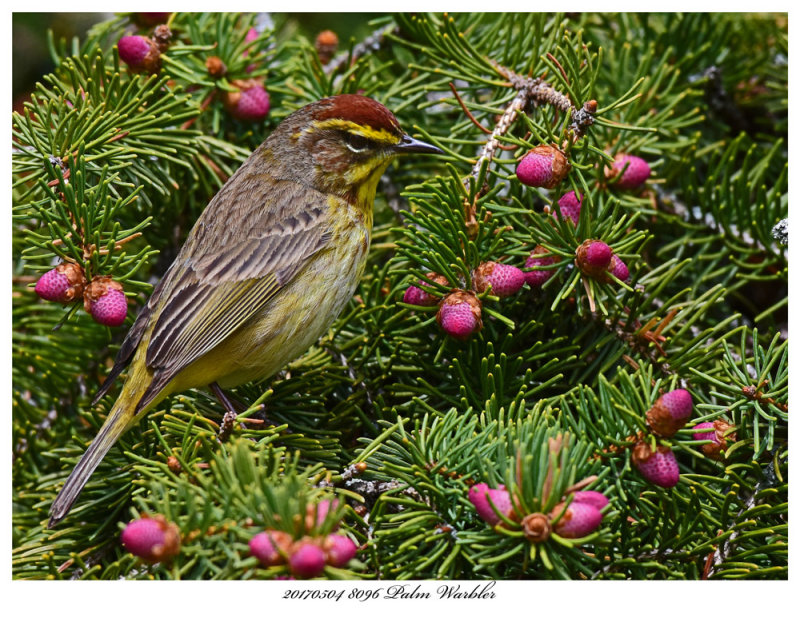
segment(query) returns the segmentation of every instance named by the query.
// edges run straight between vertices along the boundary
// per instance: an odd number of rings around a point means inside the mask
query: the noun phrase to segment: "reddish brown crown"
[[[351,94],[343,94],[324,99],[319,102],[319,107],[314,116],[316,120],[340,119],[350,121],[360,125],[368,126],[376,130],[385,130],[400,136],[402,131],[396,118],[386,107],[374,100],[361,95]]]

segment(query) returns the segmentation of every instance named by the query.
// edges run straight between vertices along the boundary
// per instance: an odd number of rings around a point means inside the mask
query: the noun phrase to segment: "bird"
[[[365,267],[370,240],[377,183],[391,161],[402,153],[443,154],[442,149],[404,133],[394,114],[374,99],[356,94],[339,94],[310,103],[287,116],[214,195],[190,231],[179,253],[139,312],[120,347],[113,366],[91,405],[97,405],[127,366],[127,374],[119,394],[99,432],[72,471],[50,508],[48,529],[65,518],[92,474],[115,442],[168,395],[196,388],[210,387],[225,406],[224,389],[269,377],[313,345],[332,323],[353,294]]]

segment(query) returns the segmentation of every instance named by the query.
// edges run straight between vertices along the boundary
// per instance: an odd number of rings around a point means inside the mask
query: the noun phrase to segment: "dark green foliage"
[[[362,24],[367,40],[342,40],[336,57],[324,65],[292,16],[178,13],[169,18],[173,39],[157,76],[132,75],[113,47],[124,33],[151,34],[127,13],[94,27],[81,42],[50,41],[56,70],[43,78],[13,122],[13,575],[19,579],[269,579],[288,574],[285,566],[262,568],[248,552],[249,538],[266,527],[320,540],[337,526],[361,546],[357,558],[344,568],[326,567],[324,577],[352,579],[613,579],[788,578],[788,249],[773,238],[772,227],[788,215],[788,35],[785,15],[711,14],[401,14]],[[386,103],[406,130],[443,148],[445,157],[405,157],[390,167],[379,188],[369,265],[353,300],[317,345],[270,380],[234,388],[231,395],[241,410],[229,441],[217,440],[224,409],[211,394],[196,390],[169,397],[107,455],[68,517],[53,530],[46,529],[47,512],[57,491],[109,411],[114,394],[90,406],[125,333],[95,324],[78,303],[65,307],[39,300],[32,289],[38,277],[64,259],[81,265],[88,276],[109,275],[126,286],[131,320],[170,263],[204,205],[244,158],[286,115],[321,96],[358,91]],[[473,286],[473,270],[488,260],[522,267],[537,244],[559,259],[547,284],[504,299],[481,291],[483,329],[465,342],[450,338],[437,326],[437,308],[404,304],[404,291],[433,271],[447,279],[429,290],[438,299]],[[530,513],[550,513],[578,484],[609,497],[600,528],[583,539],[527,540],[520,519]],[[171,563],[146,566],[119,546],[119,532],[129,520],[144,514],[161,514],[180,528],[183,549]],[[514,176],[518,160],[540,143],[561,147],[572,166],[561,186],[548,190],[523,186]],[[689,424],[667,440],[649,433],[645,414],[661,393],[678,388],[689,389],[695,404]],[[680,465],[681,481],[671,490],[649,484],[630,461],[637,440],[670,447]],[[630,282],[591,279],[575,266],[576,249],[587,239],[603,239],[630,268]],[[255,125],[231,118],[221,95],[249,78],[262,81],[272,100],[268,119]],[[492,529],[466,498],[471,485],[507,486],[518,514]],[[646,159],[653,174],[642,189],[622,190],[606,177],[606,165],[620,152]],[[705,455],[692,427],[719,418],[735,427],[721,459]],[[571,189],[584,196],[579,223],[554,216],[561,196]],[[321,522],[306,523],[307,508],[336,497],[339,502]],[[226,65],[223,76],[209,76],[205,61],[214,55]],[[579,112],[595,101],[590,125]],[[262,29],[254,42],[244,40],[253,25]]]

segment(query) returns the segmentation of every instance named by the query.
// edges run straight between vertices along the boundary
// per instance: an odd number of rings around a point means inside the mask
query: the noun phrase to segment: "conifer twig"
[[[395,34],[399,32],[399,27],[393,24],[387,27],[383,27],[374,31],[361,42],[355,45],[352,49],[352,53],[348,52],[343,52],[335,56],[329,63],[324,66],[324,71],[327,75],[331,75],[341,68],[349,59],[352,64],[360,57],[371,51],[377,51],[382,45],[385,39],[388,34]]]
[[[773,486],[775,482],[774,463],[770,462],[763,477],[752,489],[738,513],[734,521],[738,520],[744,513],[754,508],[757,504],[756,496],[760,493],[762,489]],[[728,557],[734,546],[734,542],[740,534],[740,529],[734,529],[723,543],[714,551],[713,558],[713,562],[707,572],[707,577],[711,578],[721,565]]]

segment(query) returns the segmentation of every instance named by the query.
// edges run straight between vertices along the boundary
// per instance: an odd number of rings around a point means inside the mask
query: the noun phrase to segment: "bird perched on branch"
[[[314,102],[288,116],[230,178],[210,202],[190,232],[181,251],[141,311],[119,350],[113,369],[95,398],[94,404],[109,391],[116,377],[128,366],[124,387],[101,429],[67,480],[50,509],[50,528],[65,517],[94,470],[117,439],[169,394],[208,385],[226,405],[222,388],[270,376],[306,350],[325,331],[351,297],[364,269],[369,245],[377,183],[391,160],[399,153],[442,153],[440,149],[403,133],[394,115],[381,104],[364,96],[345,94]]]

